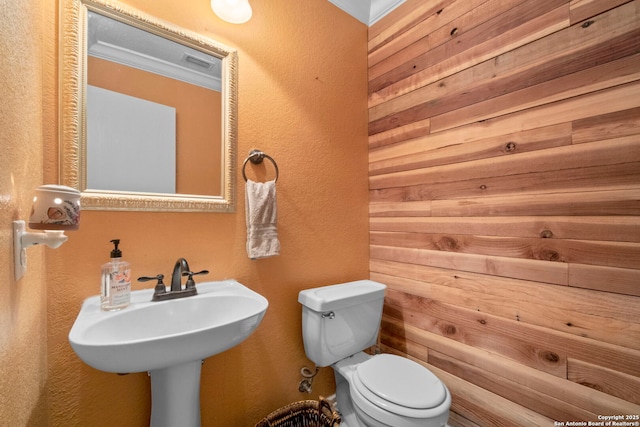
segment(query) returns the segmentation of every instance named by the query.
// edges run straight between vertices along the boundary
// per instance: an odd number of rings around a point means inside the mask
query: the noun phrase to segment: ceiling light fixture
[[[252,9],[248,0],[211,0],[211,8],[220,18],[230,23],[239,24],[247,22],[252,16]]]

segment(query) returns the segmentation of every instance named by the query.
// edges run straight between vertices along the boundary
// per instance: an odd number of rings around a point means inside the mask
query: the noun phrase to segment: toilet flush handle
[[[335,317],[335,313],[333,311],[329,311],[331,312],[322,313],[322,318],[325,319],[334,319]]]

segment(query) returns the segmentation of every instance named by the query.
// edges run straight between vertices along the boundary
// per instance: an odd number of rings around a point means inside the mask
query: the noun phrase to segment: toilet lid
[[[365,393],[399,406],[414,409],[428,409],[436,407],[442,404],[446,397],[446,392],[443,384],[434,374],[421,365],[411,360],[402,357],[389,354],[380,354],[359,365],[355,373],[361,384],[371,393]]]

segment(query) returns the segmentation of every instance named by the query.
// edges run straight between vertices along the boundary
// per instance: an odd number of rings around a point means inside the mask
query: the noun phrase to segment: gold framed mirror
[[[177,26],[115,1],[99,0],[60,0],[60,159],[59,164],[61,184],[79,189],[82,193],[81,201],[83,209],[108,210],[195,212],[235,212],[235,168],[237,137],[237,52],[211,39]],[[216,102],[196,110],[198,114],[185,123],[186,112],[174,104],[179,101],[148,99],[110,88],[106,89],[94,70],[107,70],[117,61],[107,66],[100,54],[88,51],[95,42],[93,22],[99,23],[100,27],[115,27],[120,37],[124,27],[143,35],[146,41],[137,41],[136,45],[153,45],[146,37],[154,38],[178,47],[180,59],[186,64],[177,66],[191,73],[195,68],[196,82],[177,77],[179,88],[176,92],[185,93],[185,86],[204,93],[218,90]],[[131,103],[130,112],[146,111],[139,117],[160,117],[147,120],[139,119],[129,120],[135,129],[126,131],[124,136],[113,136],[109,132],[130,126],[118,121],[95,124],[95,117],[116,117],[115,111],[123,110],[122,104],[108,104],[112,110],[105,110],[95,93],[102,93]],[[125,61],[115,64],[120,69],[101,73],[115,75],[133,67]],[[169,92],[165,82],[147,84],[156,92]],[[156,129],[166,121],[174,123],[166,132]],[[140,139],[149,139],[149,150],[141,149]],[[119,182],[101,179],[111,175],[124,178]],[[211,68],[213,76],[204,76],[203,68]],[[211,79],[217,80],[213,87],[203,89]],[[163,111],[160,116],[151,116],[155,108]],[[106,133],[107,143],[95,142]],[[190,104],[201,95],[188,95]],[[149,82],[153,79],[148,74],[140,81]],[[126,46],[118,49],[129,53],[133,49]],[[201,97],[210,101],[212,94],[208,93]],[[167,184],[153,186],[169,177]],[[142,181],[150,181],[149,187],[142,187]],[[165,58],[159,58],[158,63],[171,62]],[[169,52],[170,48],[162,47],[158,51]],[[142,67],[134,72],[150,72]],[[144,85],[135,83],[128,85],[137,88]],[[168,142],[159,142],[168,134]],[[166,153],[157,147],[169,147]],[[191,134],[182,135],[185,130],[192,130]],[[105,46],[114,44],[106,39]],[[135,81],[129,77],[120,81]],[[100,165],[96,159],[100,159],[105,163]],[[143,52],[142,57],[152,56]]]

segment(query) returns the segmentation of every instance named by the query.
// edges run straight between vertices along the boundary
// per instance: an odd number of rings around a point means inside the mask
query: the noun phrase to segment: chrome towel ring
[[[262,151],[257,149],[250,150],[250,152],[248,157],[244,160],[242,168],[242,174],[245,182],[248,180],[246,174],[245,169],[248,161],[250,161],[254,164],[261,164],[265,158],[271,161],[275,169],[276,176],[273,182],[277,182],[279,175],[279,170],[277,164],[273,158]]]

